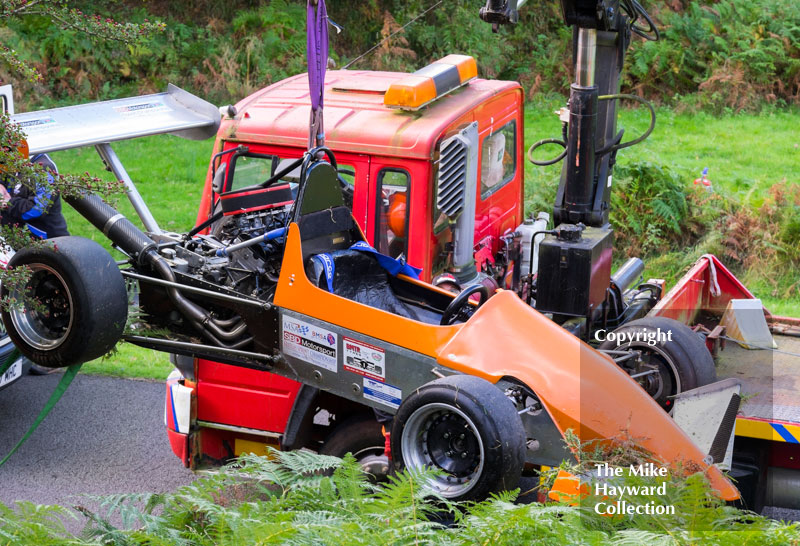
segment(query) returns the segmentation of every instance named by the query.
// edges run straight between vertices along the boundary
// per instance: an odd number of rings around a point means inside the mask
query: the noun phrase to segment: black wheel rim
[[[454,498],[463,496],[475,486],[484,468],[484,447],[478,429],[469,416],[459,409],[444,403],[431,403],[423,406],[414,411],[406,422],[401,434],[401,448],[403,461],[409,469],[433,468],[441,471],[428,482],[429,487],[446,498]]]
[[[70,332],[74,319],[74,312],[72,295],[65,281],[54,269],[42,264],[29,265],[32,274],[25,287],[24,296],[15,290],[11,295],[20,305],[13,306],[9,313],[14,328],[20,337],[35,350],[45,351],[54,349],[62,344]],[[29,298],[33,303],[29,304]]]
[[[662,406],[667,407],[672,406],[671,396],[682,392],[682,386],[674,360],[657,346],[643,345],[634,344],[619,346],[620,349],[635,349],[640,351],[643,362],[657,367],[657,373],[644,376],[638,381],[648,394]]]

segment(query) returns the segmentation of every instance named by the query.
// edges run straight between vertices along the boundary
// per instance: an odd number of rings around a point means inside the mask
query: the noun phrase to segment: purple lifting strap
[[[308,0],[307,7],[307,49],[309,86],[311,101],[309,148],[324,145],[323,110],[324,87],[325,75],[328,58],[328,43],[327,12],[324,0]],[[315,3],[317,7],[316,13],[314,7]]]

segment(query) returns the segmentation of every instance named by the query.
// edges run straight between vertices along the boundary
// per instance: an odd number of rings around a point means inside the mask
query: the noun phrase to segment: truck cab
[[[473,79],[456,90],[415,111],[399,109],[385,104],[384,97],[391,85],[409,77],[406,73],[340,70],[328,72],[325,84],[325,144],[335,153],[342,177],[353,187],[352,211],[365,235],[377,250],[395,257],[403,255],[408,263],[422,269],[422,279],[431,280],[446,269],[446,244],[451,240],[450,225],[435,206],[440,143],[469,123],[478,122],[480,188],[476,202],[475,242],[496,252],[500,250],[500,238],[505,231],[521,224],[523,211],[523,147],[522,88],[515,82]],[[234,107],[235,115],[224,117],[214,150],[221,152],[241,146],[247,147],[250,158],[261,158],[263,169],[276,168],[281,159],[299,158],[307,149],[310,108],[307,75],[302,74],[274,84],[241,101]],[[211,165],[197,222],[205,221],[212,212]],[[238,189],[254,181],[229,170],[225,190]]]
[[[452,167],[440,161],[441,145],[468,125],[477,124],[477,172],[474,231],[475,267],[488,279],[499,279],[499,285],[512,275],[509,267],[496,265],[495,257],[505,249],[504,237],[523,222],[523,90],[517,82],[478,79],[473,58],[450,55],[451,72],[428,78],[404,73],[348,70],[328,71],[325,81],[325,145],[335,153],[340,181],[351,198],[352,213],[367,240],[379,251],[421,269],[420,279],[447,283],[452,265],[454,221],[437,207],[438,183],[443,170]],[[329,394],[318,394],[294,381],[272,374],[201,359],[174,357],[178,372],[168,379],[165,421],[173,450],[188,467],[221,461],[246,451],[262,452],[268,446],[283,448],[311,447],[320,450],[333,428],[360,413],[373,413]],[[246,189],[275,175],[291,160],[302,157],[308,148],[309,90],[307,74],[298,75],[264,88],[234,105],[222,108],[223,115],[197,218],[198,227],[213,217],[222,204],[214,196],[234,192],[241,201],[237,206],[248,207]],[[294,172],[283,177],[292,189]],[[455,90],[440,84],[449,77]]]

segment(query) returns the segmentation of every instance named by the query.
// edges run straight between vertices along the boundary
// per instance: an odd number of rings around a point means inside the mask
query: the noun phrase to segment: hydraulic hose
[[[530,147],[527,153],[528,160],[533,164],[537,166],[547,166],[555,164],[563,160],[566,156],[568,152],[567,147],[567,138],[565,134],[562,139],[550,138],[543,139],[536,142]],[[656,119],[655,111],[651,103],[642,97],[630,94],[611,94],[599,96],[597,100],[609,100],[626,99],[638,102],[647,106],[650,112],[650,123],[648,129],[641,135],[635,139],[624,143],[620,143],[622,132],[619,133],[612,143],[601,149],[595,151],[595,156],[599,156],[633,146],[640,143],[650,136],[655,127]],[[553,159],[547,160],[536,160],[533,156],[534,151],[546,144],[556,144],[565,148],[560,154]]]
[[[598,151],[597,155],[612,151],[614,152],[640,143],[650,136],[655,127],[656,121],[656,113],[651,103],[645,99],[636,95],[628,94],[611,94],[599,96],[597,100],[607,100],[626,99],[635,101],[645,105],[649,109],[651,118],[649,127],[644,133],[635,139],[624,143],[614,145],[609,148]]]
[[[564,140],[552,138],[547,138],[538,141],[531,146],[528,151],[528,160],[533,164],[537,166],[547,166],[555,164],[563,160],[567,153],[567,145]],[[533,158],[533,152],[541,146],[546,144],[557,144],[563,147],[564,149],[558,156],[550,160],[537,160]]]
[[[567,154],[567,141],[568,137],[567,132],[567,123],[563,122],[562,125],[562,139],[548,138],[539,140],[530,147],[527,153],[527,157],[531,163],[537,166],[547,166],[555,164],[561,161]],[[550,160],[535,160],[533,157],[533,152],[541,146],[546,144],[558,144],[564,148],[562,152],[556,157]]]

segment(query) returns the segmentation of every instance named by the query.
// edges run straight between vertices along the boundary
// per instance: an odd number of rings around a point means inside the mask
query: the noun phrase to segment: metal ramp
[[[125,185],[128,197],[147,231],[157,234],[161,231],[155,220],[110,144],[114,142],[159,134],[170,134],[193,140],[203,140],[214,136],[219,126],[221,117],[217,107],[169,83],[167,92],[11,115],[11,120],[19,125],[26,134],[30,155],[66,150],[87,146],[94,146],[105,164]]]

